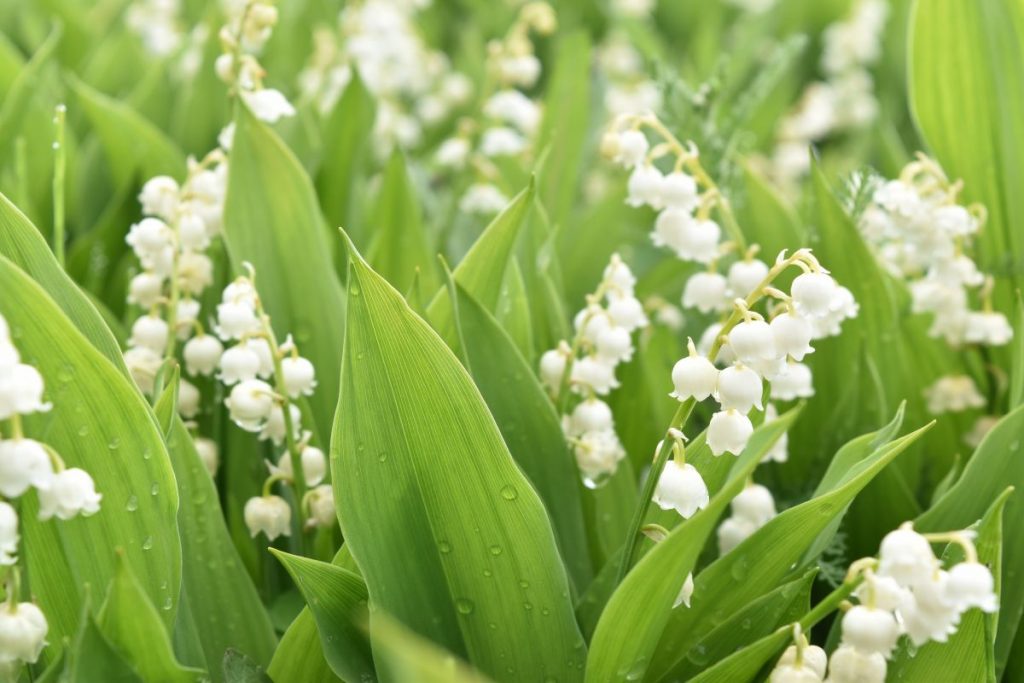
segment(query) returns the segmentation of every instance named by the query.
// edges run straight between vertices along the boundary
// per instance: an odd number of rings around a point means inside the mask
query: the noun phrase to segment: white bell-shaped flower
[[[755,532],[757,528],[753,521],[745,518],[729,517],[718,527],[717,534],[720,554],[724,555],[730,552],[738,546]]]
[[[242,99],[257,118],[268,123],[275,123],[282,118],[290,117],[295,115],[295,109],[283,94],[275,89],[265,88],[257,91],[243,90],[240,93]]]
[[[848,610],[842,619],[842,644],[850,646],[865,654],[877,653],[887,658],[895,646],[901,632],[899,624],[891,611],[860,605],[856,605]]]
[[[18,545],[20,539],[18,531],[18,515],[13,506],[4,501],[0,501],[0,565],[7,566],[15,564],[17,560]]]
[[[132,327],[131,335],[128,341],[131,346],[143,347],[148,348],[159,354],[163,354],[167,346],[169,330],[167,322],[155,315],[146,315],[137,319]]]
[[[167,224],[158,218],[148,217],[143,219],[138,223],[132,225],[126,238],[126,242],[131,247],[138,258],[144,262],[157,258],[161,253],[172,246],[173,233]]]
[[[732,264],[728,271],[728,284],[733,297],[745,298],[766,279],[769,271],[768,265],[757,259],[750,259],[738,261]]]
[[[619,462],[624,458],[626,454],[617,436],[613,430],[586,432],[574,442],[574,453],[578,467],[586,485],[593,487],[599,481],[615,472]]]
[[[872,200],[890,212],[906,218],[915,218],[923,208],[922,199],[913,185],[899,180],[892,180],[886,182],[876,189]]]
[[[176,309],[176,337],[183,341],[189,339],[193,333],[201,311],[201,305],[199,301],[189,298],[183,298],[178,301]]]
[[[938,570],[931,573],[926,581],[915,584],[910,594],[900,606],[899,612],[904,632],[917,647],[930,641],[946,642],[951,634],[955,633],[960,619],[961,612],[948,598],[949,573],[943,570]]]
[[[598,336],[602,331],[613,324],[611,319],[606,310],[600,305],[596,303],[591,303],[577,313],[573,320],[574,328],[582,340],[596,346]]]
[[[666,464],[658,481],[652,500],[663,510],[673,509],[685,519],[692,517],[696,512],[706,507],[709,502],[709,494],[707,486],[697,469],[688,463],[680,464],[674,460],[669,460]]]
[[[129,284],[128,302],[144,308],[150,308],[158,302],[163,294],[163,288],[164,278],[154,273],[148,272],[142,272],[132,278]]]
[[[0,662],[16,662],[35,663],[46,642],[48,626],[44,613],[34,604],[27,601],[15,604],[8,604],[0,608]]]
[[[269,379],[274,373],[274,356],[269,341],[263,337],[250,337],[243,342],[250,349],[255,352],[259,360],[259,366],[257,374],[261,379]]]
[[[654,166],[650,164],[640,164],[635,167],[628,179],[627,188],[628,193],[626,203],[633,207],[639,207],[647,205],[655,209],[660,209],[662,205],[661,192],[663,177],[660,171]]]
[[[201,393],[197,387],[183,378],[181,378],[178,391],[178,402],[177,406],[179,414],[184,418],[191,419],[198,415],[201,405]]]
[[[5,335],[0,336],[0,372],[8,372],[20,362],[20,354],[16,348]]]
[[[949,412],[959,412],[974,408],[980,408],[985,406],[986,402],[970,375],[950,375],[942,377],[925,389],[923,393],[930,413],[937,415]]]
[[[203,437],[199,437],[194,440],[196,451],[206,470],[211,476],[215,476],[219,466],[219,449],[217,444],[214,440]]]
[[[259,439],[264,440],[270,439],[276,446],[285,443],[287,432],[283,409],[281,405],[275,404],[272,408],[259,434]],[[289,410],[294,438],[299,439],[302,433],[301,424],[302,415],[300,409],[294,404],[289,404]]]
[[[215,336],[207,334],[201,334],[192,338],[184,345],[183,352],[184,361],[187,372],[192,375],[201,375],[208,376],[212,374],[220,362],[224,349],[222,344]]]
[[[661,188],[661,196],[663,205],[668,208],[677,209],[690,212],[695,209],[699,202],[699,192],[696,180],[692,176],[681,171],[675,171],[663,177]]]
[[[802,666],[786,665],[784,666],[776,667],[769,676],[768,683],[821,683],[821,678],[812,670],[808,667]]]
[[[994,590],[994,579],[990,569],[981,563],[968,561],[956,564],[949,571],[949,578],[946,588],[946,598],[955,608],[961,612],[973,607],[977,607],[985,612],[991,613],[997,611],[999,606],[998,599]]]
[[[271,414],[275,405],[273,389],[263,381],[256,379],[246,379],[235,385],[225,402],[231,418],[238,426],[247,431],[256,432],[260,431]]]
[[[791,287],[791,297],[799,310],[809,315],[822,316],[827,314],[831,305],[836,286],[834,279],[828,274],[821,272],[806,272],[795,278]]]
[[[54,475],[52,461],[44,445],[37,441],[25,438],[0,441],[0,493],[10,499],[21,495],[31,487],[42,489],[47,488],[52,484]]]
[[[829,683],[885,683],[887,671],[886,657],[879,653],[863,653],[855,648],[848,645],[841,645],[833,652],[829,662],[828,677]]]
[[[825,675],[829,657],[822,648],[812,645],[805,645],[800,653],[801,664],[797,666],[797,648],[794,644],[785,650],[777,663],[776,668],[789,666],[810,670],[820,681]]]
[[[249,304],[239,301],[227,301],[217,306],[217,334],[223,339],[240,339],[243,335],[259,333],[261,325],[254,309]]]
[[[177,221],[178,243],[181,250],[200,251],[207,248],[210,242],[209,232],[203,219],[198,213],[190,210],[181,212]]]
[[[723,328],[722,323],[714,323],[703,332],[696,348],[701,355],[709,356],[711,349],[720,336]],[[726,336],[721,345],[715,361],[724,366],[730,365],[738,360]]]
[[[198,296],[213,283],[213,264],[209,257],[199,252],[188,251],[180,254],[178,260],[176,275],[182,293],[189,296]]]
[[[258,295],[252,281],[246,277],[238,277],[226,286],[222,293],[222,303],[234,303],[243,305],[251,309],[255,309],[257,304]]]
[[[509,127],[498,126],[486,129],[481,137],[479,148],[482,155],[491,158],[519,155],[528,147],[527,139],[519,132]]]
[[[149,394],[153,392],[156,375],[162,363],[162,357],[149,348],[143,347],[133,347],[125,351],[123,355],[125,363],[133,380],[143,393]],[[0,414],[2,414],[2,398],[0,398]]]
[[[38,490],[39,500],[39,520],[47,520],[54,516],[63,520],[68,520],[78,515],[89,516],[99,511],[102,495],[96,492],[93,478],[85,471],[78,468],[69,468],[55,474],[49,486]]]
[[[728,295],[728,284],[725,277],[716,272],[699,272],[690,277],[685,284],[682,299],[683,306],[687,308],[696,308],[703,313],[726,310],[730,305],[730,299]]]
[[[632,295],[636,283],[636,279],[630,268],[622,259],[617,252],[611,258],[608,265],[603,272],[602,282],[613,291],[623,295]]]
[[[785,312],[772,319],[770,327],[774,337],[776,352],[780,355],[787,355],[797,361],[802,361],[805,355],[814,352],[809,342],[813,339],[814,329],[809,320],[793,312]]]
[[[314,487],[323,482],[327,472],[327,458],[322,450],[307,444],[303,446],[300,455],[305,482],[308,487]],[[281,474],[291,478],[293,474],[291,458],[289,453],[285,452],[280,457],[276,465],[271,468],[273,474]]]
[[[614,388],[620,386],[614,375],[614,365],[596,356],[586,356],[575,361],[572,367],[570,379],[574,390],[580,393],[586,393],[588,389],[600,395],[606,395]]]
[[[879,554],[880,563],[877,572],[880,576],[890,576],[903,586],[912,587],[929,581],[939,566],[939,561],[935,556],[928,540],[914,530],[911,522],[906,522],[897,529],[888,533],[881,542]]]
[[[323,528],[332,527],[337,521],[337,516],[331,484],[324,484],[315,487],[310,491],[308,500],[310,515],[310,521],[316,526]]]
[[[241,343],[227,349],[220,357],[218,379],[223,383],[229,386],[247,380],[255,379],[261,368],[260,357],[255,348],[247,343]]]
[[[745,448],[750,437],[753,433],[753,426],[748,417],[735,410],[724,410],[713,414],[707,429],[707,443],[713,455],[718,456],[726,452],[738,455]]]
[[[930,218],[932,223],[937,230],[950,237],[960,237],[972,234],[978,230],[978,220],[964,207],[957,204],[952,204],[933,209]]]
[[[629,169],[643,164],[649,149],[649,143],[644,133],[638,130],[626,130],[618,135],[616,154],[614,160]]]
[[[965,342],[976,343],[992,346],[1001,346],[1009,343],[1013,336],[1013,330],[1006,316],[998,312],[978,312],[968,314],[965,327]]]
[[[289,357],[281,359],[281,367],[285,386],[292,399],[303,395],[308,396],[312,394],[316,385],[314,365],[307,359],[302,357]]]
[[[892,611],[896,610],[902,605],[909,595],[909,590],[892,577],[879,575],[873,571],[867,571],[865,575],[864,581],[857,589],[854,594],[862,604],[870,603],[877,608]]]
[[[692,398],[698,401],[702,401],[717,391],[719,375],[718,369],[705,357],[694,352],[678,361],[674,366],[671,373],[674,390],[671,395],[681,401]]]
[[[776,462],[783,463],[788,460],[788,433],[783,433],[763,456],[762,462]],[[771,422],[779,417],[778,411],[774,404],[768,403],[765,407],[765,423]]]
[[[0,376],[0,420],[9,418],[15,414],[28,414],[47,411],[52,407],[41,399],[45,388],[43,378],[34,366],[22,363],[18,363],[6,369]]]
[[[718,376],[716,397],[723,410],[735,410],[744,414],[748,413],[752,407],[763,408],[762,401],[763,383],[758,373],[739,362],[721,371]]]
[[[175,217],[180,200],[179,185],[173,177],[161,175],[149,179],[143,186],[138,197],[144,214],[161,218],[167,221],[172,221]]]
[[[596,347],[598,355],[611,363],[628,362],[633,356],[634,348],[629,330],[623,327],[614,325],[605,328],[598,335],[596,341]]]
[[[734,326],[728,335],[729,344],[733,352],[740,361],[750,365],[757,361],[778,359],[779,355],[776,350],[774,336],[768,323],[756,319],[741,322]]]
[[[250,498],[246,503],[243,512],[244,519],[252,538],[263,532],[271,542],[279,536],[291,536],[291,506],[282,498],[275,495]]]
[[[609,430],[613,428],[613,414],[608,404],[596,398],[589,398],[579,403],[574,409],[569,420],[571,434],[583,434],[589,432]]]
[[[642,303],[632,295],[622,296],[609,294],[607,312],[612,324],[622,327],[631,332],[639,328],[647,326],[649,322],[644,312]]]
[[[718,248],[722,229],[711,219],[696,219],[688,213],[677,209],[667,209],[659,214],[655,224],[655,230],[652,234],[652,241],[657,246],[666,246],[672,249],[680,259],[708,264],[718,256]]]
[[[814,393],[812,372],[806,364],[791,361],[785,364],[783,372],[774,375],[770,380],[771,392],[771,399],[785,401],[811,397]]]
[[[759,528],[776,516],[776,511],[774,499],[769,489],[759,484],[752,484],[745,487],[731,502],[733,517],[743,518],[753,522],[755,526]]]
[[[683,605],[689,609],[694,589],[694,581],[692,572],[689,572],[678,595],[673,604],[673,609],[677,608],[681,605]]]
[[[541,357],[539,364],[540,378],[544,385],[551,391],[557,391],[560,387],[567,363],[567,355],[564,349],[559,348],[546,351]]]

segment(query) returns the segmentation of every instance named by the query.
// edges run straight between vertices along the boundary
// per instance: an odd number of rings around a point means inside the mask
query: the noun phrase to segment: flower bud
[[[814,394],[812,373],[809,367],[802,363],[790,362],[785,364],[783,372],[773,376],[770,381],[772,399],[784,401],[800,398],[808,398]]]
[[[891,576],[901,585],[911,587],[927,582],[940,564],[935,556],[927,539],[913,530],[912,524],[907,522],[885,536],[881,542],[879,555],[880,559],[877,573],[881,576]]]
[[[661,191],[663,176],[657,168],[650,164],[640,164],[635,167],[628,180],[627,187],[628,192],[626,203],[633,207],[639,207],[647,205],[656,210],[662,208]]]
[[[749,418],[735,410],[724,410],[713,414],[707,429],[707,443],[713,455],[718,456],[726,452],[737,455],[742,452],[753,432],[753,427]]]
[[[252,537],[262,532],[271,541],[282,535],[291,536],[291,509],[288,503],[281,497],[274,495],[269,496],[255,497],[249,499],[244,508],[244,519]]]
[[[719,372],[717,387],[717,398],[723,410],[735,410],[744,414],[748,413],[752,407],[763,408],[761,399],[763,390],[762,380],[756,371],[738,363]]]
[[[48,631],[48,625],[44,614],[34,603],[22,602],[16,604],[8,603],[0,607],[0,661],[18,661],[35,664],[42,649],[46,643],[45,638]]]
[[[325,484],[316,487],[310,491],[309,498],[310,520],[316,526],[324,528],[333,526],[337,521],[337,515],[333,497],[333,492],[330,484]]]
[[[802,667],[811,671],[820,679],[824,677],[828,663],[828,659],[827,655],[823,649],[817,646],[811,645],[806,645],[801,652]],[[797,654],[797,646],[791,645],[785,651],[775,667],[796,666]]]
[[[846,612],[842,619],[842,644],[851,646],[863,654],[877,653],[888,659],[900,635],[900,628],[892,612],[863,605],[856,605]]]
[[[183,347],[183,357],[187,372],[192,375],[199,375],[210,376],[218,365],[224,352],[223,345],[214,335],[201,334],[192,338]]]
[[[949,572],[949,578],[946,588],[947,600],[958,610],[962,612],[972,607],[976,607],[985,612],[992,613],[998,610],[999,605],[994,590],[994,578],[988,567],[977,562],[968,562],[957,563]]]
[[[129,285],[128,302],[144,308],[150,308],[162,297],[164,279],[155,273],[143,272],[133,277]]]
[[[0,378],[0,420],[7,419],[16,414],[27,414],[49,411],[51,404],[43,402],[42,398],[45,387],[43,379],[39,372],[32,365],[17,363],[4,371]],[[14,357],[16,351],[7,354]]]
[[[260,329],[260,322],[253,308],[245,302],[230,301],[217,305],[217,312],[218,319],[217,334],[223,339],[240,339],[243,335],[257,333]]]
[[[699,199],[698,186],[693,177],[681,171],[674,171],[663,178],[661,186],[661,195],[664,206],[685,211],[691,211],[697,206]]]
[[[238,382],[255,379],[261,367],[260,357],[255,348],[247,343],[242,343],[225,350],[220,358],[218,379],[223,383],[229,386]]]
[[[776,350],[774,336],[769,325],[762,320],[748,320],[735,325],[728,335],[729,344],[738,359],[748,365],[760,360],[776,360],[779,356]]]
[[[225,403],[229,410],[230,417],[238,426],[247,431],[258,432],[262,429],[264,424],[270,416],[275,405],[273,391],[271,387],[263,381],[254,379],[247,379],[235,385]]]
[[[310,396],[316,385],[314,365],[307,359],[300,357],[287,357],[281,360],[281,366],[284,383],[290,397],[297,398],[301,395]]]
[[[133,325],[128,343],[132,346],[149,348],[158,355],[162,355],[166,349],[168,338],[168,324],[160,317],[153,315],[146,315],[137,319]]]
[[[674,460],[669,460],[666,464],[658,481],[652,500],[663,510],[673,509],[685,519],[692,517],[697,511],[706,507],[709,502],[709,494],[706,484],[696,468],[687,463],[681,465]]]
[[[634,349],[630,332],[626,328],[618,326],[609,326],[602,330],[598,335],[595,343],[598,356],[611,363],[627,362],[632,358]]]
[[[719,372],[708,359],[700,355],[690,355],[678,361],[674,366],[672,372],[672,378],[674,389],[672,396],[682,401],[692,397],[697,401],[704,400],[717,390],[719,376]]]
[[[728,283],[733,297],[745,298],[766,279],[769,271],[768,265],[757,259],[736,261],[730,267],[728,273]]]
[[[98,512],[102,495],[96,492],[93,480],[87,472],[78,468],[69,468],[55,474],[49,486],[39,489],[39,520],[47,520],[54,516],[65,521],[79,515],[88,516]]]
[[[321,449],[307,445],[302,448],[300,455],[305,482],[307,487],[314,487],[323,482],[327,472],[327,458]],[[279,473],[291,478],[293,474],[290,453],[286,452],[279,457],[275,473]]]
[[[598,398],[590,398],[579,403],[573,411],[570,418],[570,429],[573,434],[583,434],[589,432],[609,430],[613,428],[613,415],[609,406]]]
[[[887,668],[885,657],[878,653],[865,654],[848,645],[841,645],[832,654],[829,664],[829,683],[885,683]]]
[[[573,365],[571,372],[571,380],[574,390],[580,393],[586,393],[587,387],[600,395],[606,395],[614,388],[620,386],[614,375],[614,366],[601,358],[594,356],[589,356],[578,359]]]
[[[757,530],[757,526],[751,521],[745,518],[729,517],[720,525],[717,531],[720,555],[725,555],[733,550]]]
[[[619,134],[615,152],[614,160],[628,168],[636,167],[643,163],[649,148],[649,144],[645,135],[640,130],[626,130]]]
[[[163,175],[151,178],[144,184],[138,197],[144,214],[158,217],[166,221],[173,221],[180,200],[178,183],[171,177]]]
[[[688,609],[690,607],[691,601],[695,586],[692,571],[687,576],[673,605],[673,610],[681,605],[685,605]]]
[[[636,283],[636,279],[628,265],[622,260],[618,253],[612,255],[609,263],[603,272],[602,282],[614,291],[623,295],[631,295]]]
[[[684,288],[682,303],[685,308],[696,308],[703,313],[708,313],[712,311],[722,311],[728,308],[730,301],[727,293],[728,285],[725,277],[715,272],[698,272],[688,279]]]
[[[256,118],[269,123],[275,123],[282,118],[295,116],[296,110],[283,94],[275,89],[265,88],[258,90],[242,90],[240,94],[242,99]]]
[[[0,441],[0,491],[6,498],[14,498],[20,496],[31,487],[42,489],[50,486],[54,476],[52,462],[44,446],[37,441],[25,438]]]

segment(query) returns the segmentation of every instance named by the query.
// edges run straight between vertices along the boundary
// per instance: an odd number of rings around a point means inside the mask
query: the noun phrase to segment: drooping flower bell
[[[737,455],[745,448],[750,437],[753,433],[753,426],[749,418],[736,410],[732,409],[718,412],[713,415],[707,429],[707,443],[713,455],[718,456],[726,452]]]
[[[658,481],[652,500],[663,510],[675,509],[685,520],[691,517],[698,511],[706,507],[709,502],[709,494],[706,484],[697,469],[688,463],[680,464],[674,460],[669,460],[666,464]]]
[[[48,487],[39,489],[39,518],[44,521],[54,516],[66,521],[78,515],[89,516],[99,511],[102,495],[96,492],[92,477],[80,468],[69,468],[56,473]]]
[[[271,542],[279,536],[291,536],[291,506],[282,498],[275,495],[262,496],[250,498],[246,503],[243,514],[245,522],[250,531],[251,536],[254,537],[260,533],[264,533]]]
[[[674,366],[671,373],[674,390],[671,395],[681,401],[691,398],[700,401],[705,399],[717,391],[719,375],[718,369],[705,357],[698,354],[691,338],[688,342],[689,355],[678,361]]]

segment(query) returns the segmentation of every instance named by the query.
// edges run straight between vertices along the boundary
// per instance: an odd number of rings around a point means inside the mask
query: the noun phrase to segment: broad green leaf
[[[742,173],[745,191],[744,197],[745,202],[737,208],[737,217],[740,223],[748,232],[751,239],[759,244],[761,248],[760,258],[770,263],[779,252],[785,249],[792,251],[806,245],[805,232],[798,215],[792,206],[778,192],[754,165],[748,162],[743,164]]]
[[[963,197],[967,202],[978,201],[986,206],[990,222],[978,237],[982,270],[1012,279],[1018,289],[1024,280],[1011,261],[1024,252],[1024,237],[1018,227],[1024,222],[1024,209],[1018,194],[1024,179],[1024,2],[1017,0],[979,0],[971,3],[954,0],[916,0],[911,13],[909,37],[909,95],[915,122],[928,146],[950,177],[964,179]],[[1000,288],[1000,309],[1007,310],[1010,304],[1009,287]]]
[[[41,71],[48,63],[58,45],[63,31],[59,25],[52,29],[46,40],[36,51],[27,64],[19,70],[17,77],[10,89],[4,96],[0,109],[0,152],[5,158],[13,152],[11,146],[30,107],[30,103],[36,92]]]
[[[105,587],[114,575],[116,547],[120,547],[150,600],[164,608],[159,613],[167,625],[173,623],[181,576],[181,554],[176,517],[178,501],[172,469],[157,424],[139,392],[76,328],[44,290],[9,261],[0,256],[0,311],[11,327],[12,336],[25,362],[33,364],[45,380],[47,400],[54,405],[49,412],[26,417],[25,433],[53,447],[70,467],[81,467],[90,473],[103,500],[100,512],[90,517],[63,521],[39,522],[36,517],[37,503],[34,497],[23,498],[22,522],[30,586],[48,617],[52,643],[76,631],[82,586]]]
[[[78,631],[66,648],[63,659],[58,661],[60,673],[54,677],[63,683],[89,683],[100,680],[111,683],[144,683],[141,678],[113,647],[97,626],[89,609],[88,598],[84,602]]]
[[[502,434],[510,452],[536,489],[550,515],[565,565],[579,591],[588,584],[592,575],[586,541],[577,467],[566,443],[559,418],[550,400],[525,359],[491,314],[460,286],[456,285],[458,296],[457,308],[465,349],[466,367],[483,397]]]
[[[178,518],[182,547],[183,612],[191,618],[192,629],[196,632],[210,675],[214,681],[224,680],[220,664],[228,648],[236,648],[263,664],[269,663],[276,643],[276,638],[268,616],[232,542],[224,521],[216,487],[197,453],[191,436],[176,411],[175,383],[169,385],[155,407],[158,420],[170,428],[165,430],[167,447],[175,474],[180,502]]]
[[[476,671],[450,653],[445,651],[406,628],[399,622],[385,615],[377,616],[374,628],[375,645],[378,656],[382,680],[404,683],[488,683],[490,679]]]
[[[180,665],[176,659],[166,630],[158,610],[143,590],[124,557],[119,554],[116,571],[107,596],[99,614],[98,623],[102,632],[145,681],[163,681],[167,683],[198,682],[205,672],[195,669],[189,669]]]
[[[343,227],[347,230],[352,229],[357,242],[362,244],[367,236],[360,222],[353,220],[354,191],[360,178],[360,169],[372,136],[368,134],[373,128],[375,105],[373,98],[358,74],[355,73],[324,123],[324,158],[316,179],[317,194],[321,199],[324,212],[333,227]]]
[[[384,171],[374,207],[369,216],[369,224],[373,226],[367,251],[367,259],[375,269],[400,291],[407,291],[411,285],[415,274],[419,270],[420,286],[429,291],[434,291],[441,285],[437,272],[437,261],[423,223],[421,206],[415,194],[402,153],[396,150],[392,155]]]
[[[1024,531],[1024,518],[1021,507],[1021,493],[1024,489],[1024,463],[1021,459],[1021,447],[1024,436],[1024,407],[1019,407],[1000,420],[984,438],[965,466],[963,473],[947,494],[915,520],[915,527],[924,532],[936,532],[967,527],[984,515],[990,503],[1008,486],[1013,486],[1016,490],[1007,501],[1004,522],[1004,538],[1017,540]],[[1006,578],[1000,597],[999,621],[995,652],[997,677],[1001,675],[1006,664],[1024,612],[1024,584],[1014,579],[1024,571],[1024,547],[1018,542],[1007,542],[1004,547],[1002,564]]]
[[[766,450],[789,428],[799,411],[792,410],[756,431],[747,446],[731,466],[732,473],[728,481],[712,498],[707,507],[674,528],[665,539],[657,543],[631,570],[612,595],[600,618],[592,640],[586,675],[588,681],[640,680],[647,674],[653,654],[664,629],[672,617],[673,605],[688,574],[694,569],[699,553],[719,517],[734,496],[739,493]]]
[[[875,476],[929,428],[925,427],[896,440],[879,446],[869,455],[851,467],[833,489],[817,497],[780,513],[732,551],[721,557],[696,576],[692,606],[689,610],[673,612],[665,628],[650,668],[650,673],[657,678],[675,674],[699,639],[699,635],[719,620],[743,608],[748,602],[791,577],[793,571],[803,571],[799,564],[806,551],[837,515],[841,515],[852,500]]]
[[[124,187],[137,177],[144,179],[163,174],[178,178],[184,175],[186,167],[184,154],[162,131],[128,105],[104,95],[87,84],[73,77],[69,77],[69,82],[76,97],[76,101],[83,110],[105,149],[115,187]]]
[[[127,378],[128,374],[117,342],[87,297],[61,269],[45,241],[26,216],[4,196],[0,193],[0,254],[10,260],[39,284],[50,296],[92,345],[99,351]]]
[[[1014,336],[1012,344],[1012,355],[1010,373],[1010,381],[1008,401],[1009,410],[1013,410],[1024,404],[1024,299],[1019,292],[1016,298],[1015,313]]]
[[[269,127],[255,118],[246,106],[237,106],[224,221],[225,236],[231,258],[236,267],[247,261],[255,267],[257,288],[279,338],[292,333],[301,354],[313,362],[316,369],[318,386],[309,400],[318,433],[325,435],[331,422],[337,395],[341,347],[344,330],[344,296],[333,265],[327,232],[312,184],[296,158]]]
[[[227,683],[272,683],[272,681],[261,666],[243,653],[229,648],[225,653],[222,664],[222,670],[223,680]]]
[[[557,225],[567,222],[578,192],[584,160],[584,147],[588,137],[592,104],[590,96],[591,70],[590,40],[584,31],[574,31],[563,36],[559,42],[553,71],[545,100],[544,118],[542,122],[536,147],[547,150],[540,183],[539,193],[541,201],[550,212],[552,222]]]
[[[925,683],[940,680],[963,681],[997,681],[994,649],[997,616],[972,608],[963,615],[956,631],[946,643],[930,642],[912,653],[905,645],[897,651],[889,665],[889,673],[897,680]],[[1001,568],[1004,553],[1003,510],[1012,490],[1008,488],[994,500],[975,528],[979,537],[975,540],[979,561],[991,568],[996,584],[996,593],[1000,596],[1002,583]],[[963,560],[963,551],[958,547],[949,545],[942,559],[947,566]]]
[[[328,665],[322,647],[316,622],[311,612],[306,607],[293,622],[283,635],[269,667],[268,672],[276,683],[334,683],[339,680]]]
[[[335,565],[278,551],[271,550],[290,573],[303,595],[316,622],[324,655],[334,672],[345,681],[370,681],[376,679],[373,660],[364,630],[368,614],[366,607],[368,595],[366,585],[358,575]]]
[[[511,667],[515,678],[538,681],[548,676],[577,681],[582,675],[585,647],[573,615],[566,572],[559,559],[555,537],[539,496],[514,462],[477,388],[441,339],[410,310],[398,293],[354,254],[349,273],[348,315],[340,397],[330,451],[335,493],[343,533],[367,583],[371,605],[393,615],[407,627],[469,661],[489,675],[504,681]],[[416,572],[409,572],[409,558],[415,558]]]

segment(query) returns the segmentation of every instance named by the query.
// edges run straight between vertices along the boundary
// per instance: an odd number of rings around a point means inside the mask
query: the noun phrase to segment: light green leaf
[[[1009,392],[1008,401],[1009,409],[1013,410],[1024,404],[1024,299],[1018,291],[1016,299],[1015,313],[1014,336],[1012,344],[1012,351]]]
[[[64,683],[90,683],[101,680],[107,683],[144,683],[129,663],[124,660],[98,628],[90,612],[88,599],[83,601],[83,608],[78,631],[68,645],[62,661],[58,661],[60,673],[53,678]]]
[[[327,232],[312,184],[296,158],[269,127],[256,119],[246,107],[238,105],[225,208],[224,229],[229,253],[236,268],[243,262],[250,262],[256,269],[256,285],[278,337],[292,334],[301,354],[313,362],[316,369],[318,386],[309,400],[318,434],[325,435],[331,422],[336,401],[342,339],[344,334],[344,296],[333,265]]]
[[[148,598],[165,608],[159,613],[167,625],[173,623],[181,576],[181,555],[176,516],[178,501],[172,469],[157,424],[139,392],[75,327],[46,293],[8,260],[0,256],[0,313],[8,320],[14,341],[26,362],[34,364],[44,379],[52,411],[26,417],[25,433],[53,447],[70,467],[81,467],[90,473],[103,500],[100,512],[90,517],[61,522],[36,520],[37,503],[34,497],[23,498],[22,524],[31,589],[49,618],[52,643],[77,630],[82,584],[104,588],[115,572],[115,547],[123,547],[125,560],[138,576]]]
[[[800,409],[795,409],[756,430],[747,446],[732,465],[729,480],[712,498],[707,507],[674,528],[665,539],[657,543],[632,569],[612,595],[599,620],[591,645],[587,666],[587,681],[640,680],[648,673],[652,656],[664,629],[672,617],[673,605],[687,576],[694,568],[702,547],[713,529],[718,518],[735,495],[739,493],[763,455],[791,425]]]
[[[523,356],[495,319],[461,286],[456,285],[458,296],[458,311],[468,370],[499,427],[510,452],[537,490],[551,518],[565,563],[576,586],[581,589],[589,583],[592,575],[586,540],[577,467],[566,443],[559,418],[550,400]]]
[[[222,666],[223,680],[227,683],[272,683],[272,681],[261,666],[243,653],[229,648],[224,655]]]
[[[364,576],[374,606],[395,616],[405,625],[499,679],[507,679],[510,666],[522,680],[542,680],[546,675],[572,681],[581,678],[585,647],[573,615],[566,572],[560,562],[555,537],[539,496],[513,461],[479,391],[440,338],[408,308],[401,296],[354,254],[349,273],[348,318],[339,406],[331,447],[335,495],[344,536]],[[416,572],[409,572],[408,558],[415,558]]]
[[[366,585],[360,576],[335,565],[271,549],[294,579],[315,619],[323,652],[333,671],[342,679],[348,681],[374,681],[376,677],[373,660],[364,630],[368,616],[366,605],[368,595]]]
[[[99,614],[98,623],[102,632],[127,661],[131,663],[144,681],[159,681],[170,683],[198,682],[204,674],[203,670],[185,668],[176,659],[167,633],[158,610],[149,599],[123,556],[119,554],[116,571],[107,596]]]
[[[374,637],[380,663],[382,680],[404,683],[488,683],[490,679],[476,671],[450,653],[445,651],[419,636],[385,614],[376,618]]]
[[[216,487],[200,459],[191,436],[176,412],[176,381],[166,388],[155,408],[158,421],[170,428],[165,430],[167,447],[175,474],[180,502],[178,516],[183,558],[183,602],[179,619],[187,616],[191,619],[190,628],[197,634],[211,678],[215,681],[223,681],[222,661],[228,648],[236,648],[263,664],[269,663],[276,643],[276,638],[267,613],[253,584],[240,559],[225,525]]]
[[[13,152],[12,145],[16,136],[17,131],[21,130],[23,121],[32,100],[36,93],[41,71],[48,63],[58,45],[63,31],[59,25],[52,29],[46,40],[38,49],[26,65],[19,70],[17,77],[10,89],[4,96],[0,111],[0,154],[7,159]]]

